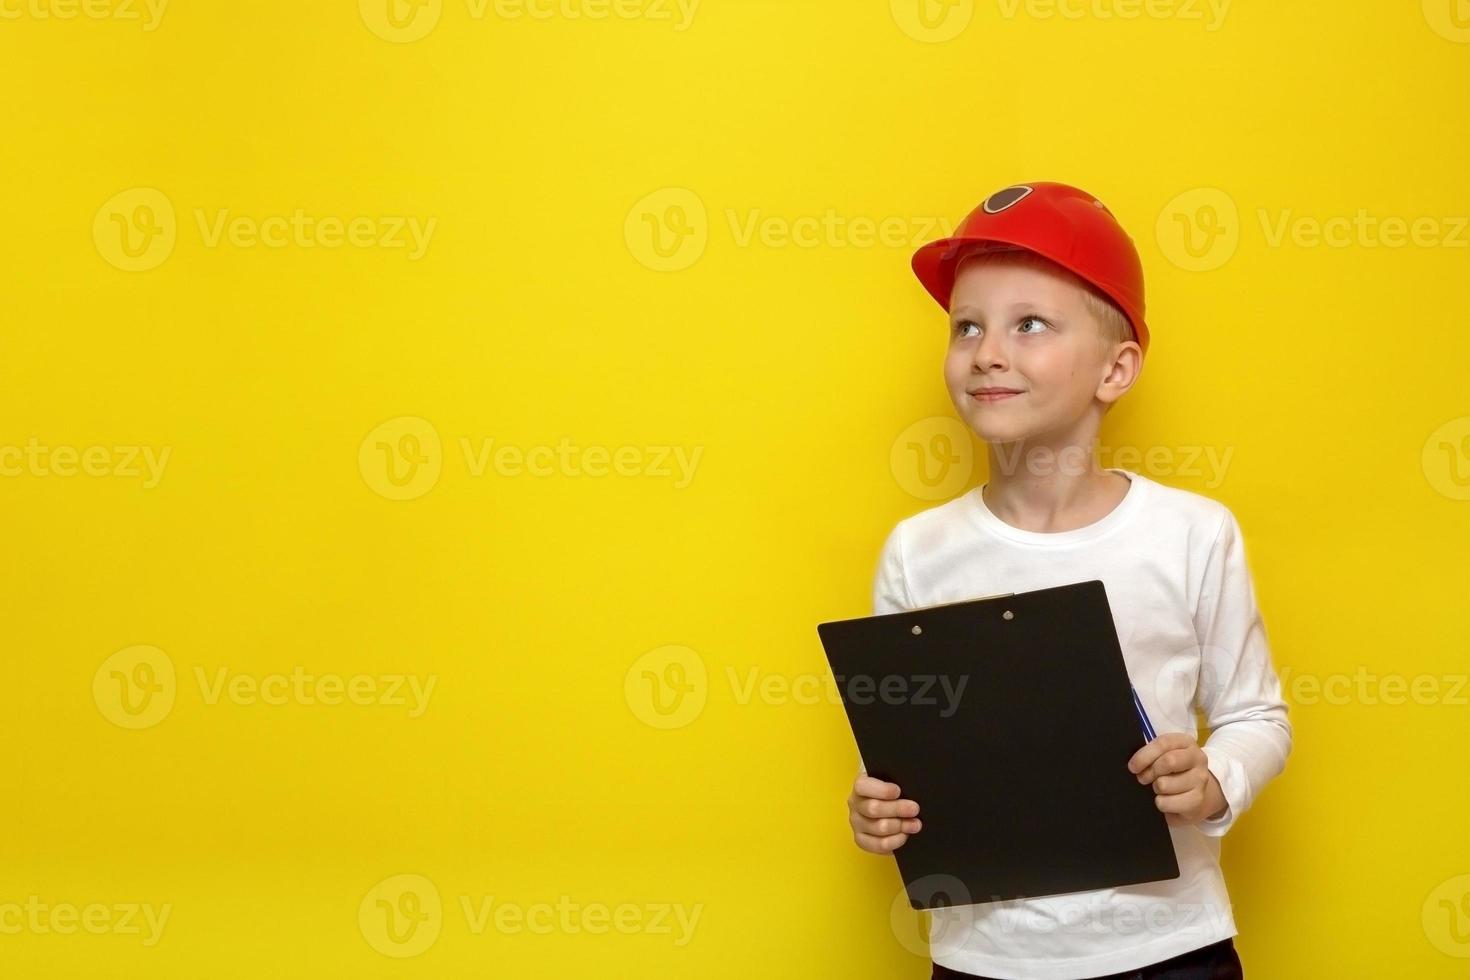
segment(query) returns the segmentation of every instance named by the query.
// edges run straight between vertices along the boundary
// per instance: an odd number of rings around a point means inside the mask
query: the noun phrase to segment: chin
[[[988,443],[1010,443],[1030,435],[1033,428],[1021,420],[995,418],[995,413],[984,407],[979,408],[971,407],[962,416],[970,429],[980,438]]]

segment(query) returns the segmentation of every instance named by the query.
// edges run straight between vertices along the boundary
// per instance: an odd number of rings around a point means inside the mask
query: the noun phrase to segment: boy
[[[1181,872],[1177,879],[1028,899],[987,896],[930,914],[932,976],[1054,980],[1106,977],[1217,980],[1243,976],[1232,938],[1237,932],[1219,863],[1220,839],[1285,765],[1293,736],[1256,601],[1239,525],[1226,505],[1119,468],[1100,468],[1094,457],[1101,418],[1137,381],[1147,347],[1141,262],[1130,238],[1102,203],[1074,186],[1040,181],[998,190],[969,215],[954,236],[920,247],[911,264],[923,286],[949,313],[945,381],[960,416],[988,445],[989,483],[899,522],[883,546],[874,588],[874,615],[1100,578],[1105,583],[1127,668],[1146,712],[1162,733],[1121,765],[1150,787],[1167,821]],[[864,768],[847,800],[855,841],[863,850],[888,855],[922,830],[921,801],[902,799],[900,786],[867,776]],[[1201,709],[1211,733],[1201,748],[1193,708]],[[1057,787],[1056,806],[1067,806],[1066,787]]]

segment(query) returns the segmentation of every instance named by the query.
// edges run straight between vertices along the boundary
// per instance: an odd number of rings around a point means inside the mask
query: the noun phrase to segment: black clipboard
[[[902,612],[819,624],[817,628],[868,775],[899,784],[903,797],[918,801],[923,828],[893,853],[911,904],[916,909],[978,904],[1176,878],[1180,873],[1166,817],[1154,804],[1155,791],[1127,770],[1127,760],[1146,743],[1103,581],[1093,580],[1050,588],[968,600]]]

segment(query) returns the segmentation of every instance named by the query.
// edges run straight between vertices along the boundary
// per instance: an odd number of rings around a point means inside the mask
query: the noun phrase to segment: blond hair
[[[1124,342],[1137,340],[1127,315],[1113,300],[1090,283],[1053,261],[1035,252],[1013,246],[1003,247],[976,243],[963,246],[954,264],[956,281],[962,265],[969,260],[987,261],[994,256],[1001,255],[1033,267],[1047,269],[1061,274],[1082,288],[1085,307],[1099,327],[1099,341],[1104,353]]]

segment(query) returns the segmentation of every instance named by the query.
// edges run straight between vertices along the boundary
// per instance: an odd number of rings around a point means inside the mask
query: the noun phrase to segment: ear
[[[1123,397],[1137,381],[1141,373],[1143,361],[1142,347],[1135,341],[1130,340],[1117,345],[1105,361],[1103,374],[1096,393],[1098,400],[1110,405]]]

